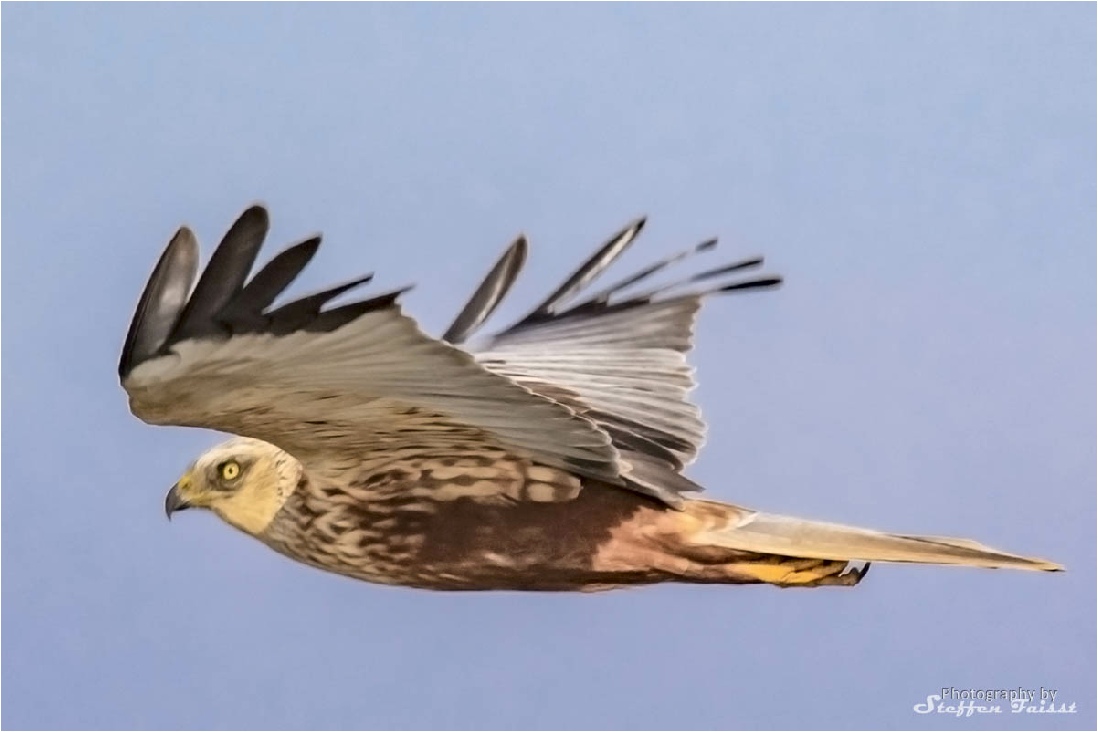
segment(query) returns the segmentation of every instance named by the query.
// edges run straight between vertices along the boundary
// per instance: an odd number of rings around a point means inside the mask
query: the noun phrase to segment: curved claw
[[[855,563],[851,562],[841,574],[829,578],[825,578],[827,581],[820,584],[831,584],[841,586],[855,586],[861,582],[867,574],[872,564],[871,562],[866,562],[859,568]]]

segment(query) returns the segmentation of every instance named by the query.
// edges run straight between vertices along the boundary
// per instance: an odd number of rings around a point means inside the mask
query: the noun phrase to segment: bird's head
[[[169,518],[177,511],[192,508],[210,509],[229,524],[255,536],[265,529],[296,485],[301,472],[298,462],[274,445],[256,439],[236,438],[212,448],[200,456],[169,491],[165,499],[165,510]]]

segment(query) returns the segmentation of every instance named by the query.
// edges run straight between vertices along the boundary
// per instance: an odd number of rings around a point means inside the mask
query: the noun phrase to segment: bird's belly
[[[659,581],[663,574],[649,567],[595,569],[595,558],[601,546],[611,540],[611,532],[648,501],[616,489],[599,487],[582,491],[576,499],[559,503],[489,502],[465,498],[442,501],[399,499],[364,502],[333,500],[322,513],[313,513],[299,505],[295,530],[268,544],[277,550],[311,566],[367,581],[442,590],[596,590]]]

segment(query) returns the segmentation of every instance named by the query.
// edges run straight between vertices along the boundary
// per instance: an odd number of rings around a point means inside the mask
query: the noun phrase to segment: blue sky
[[[3,723],[5,727],[605,728],[609,727],[1082,728],[1095,725],[1095,8],[1094,4],[417,6],[363,5],[4,5],[2,13],[4,390],[3,495]],[[292,564],[203,514],[165,523],[162,496],[191,458],[220,438],[205,431],[145,426],[130,415],[115,370],[126,327],[144,280],[174,228],[189,222],[208,251],[234,217],[255,199],[271,205],[275,246],[321,229],[326,242],[298,291],[376,270],[379,287],[418,282],[406,305],[436,334],[511,237],[525,230],[534,247],[528,269],[501,316],[516,315],[630,217],[648,212],[651,223],[627,260],[634,265],[717,234],[728,258],[761,252],[788,280],[779,292],[713,301],[699,325],[699,399],[711,423],[709,447],[690,473],[716,497],[770,510],[900,531],[959,535],[1066,563],[1063,576],[881,565],[855,591],[667,586],[601,595],[437,594],[360,584]],[[943,686],[1056,688],[1078,716],[918,717],[912,707]]]

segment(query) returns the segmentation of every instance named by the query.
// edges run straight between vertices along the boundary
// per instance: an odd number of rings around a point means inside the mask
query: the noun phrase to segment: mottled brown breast
[[[640,510],[663,512],[662,505],[641,495],[604,485],[583,485],[578,477],[501,452],[408,458],[366,467],[347,484],[303,478],[262,538],[278,551],[312,566],[369,581],[437,589],[509,589],[570,590],[653,581],[644,571],[607,573],[593,570],[593,560],[600,546],[610,540],[611,532]]]

